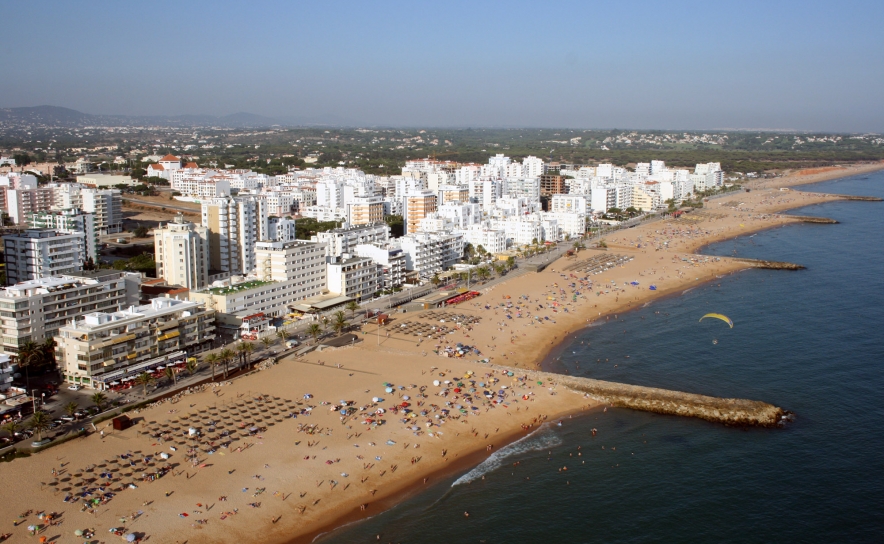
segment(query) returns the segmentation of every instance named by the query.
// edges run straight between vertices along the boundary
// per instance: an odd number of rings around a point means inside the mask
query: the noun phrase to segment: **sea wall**
[[[735,261],[744,262],[756,268],[767,269],[792,270],[801,270],[806,268],[805,266],[798,264],[776,261],[745,258],[730,257],[729,260]]]
[[[698,418],[728,425],[738,425],[768,427],[776,427],[787,413],[782,408],[760,401],[732,398],[722,398],[650,387],[631,385],[543,372],[529,371],[527,373],[531,379],[544,382],[552,382],[577,392],[584,393],[606,404],[615,406],[656,413]],[[514,368],[511,370],[517,375],[526,375],[526,370]]]

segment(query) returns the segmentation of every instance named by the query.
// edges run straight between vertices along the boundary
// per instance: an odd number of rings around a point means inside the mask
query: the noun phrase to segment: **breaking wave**
[[[504,460],[515,455],[531,451],[539,451],[562,445],[562,440],[552,429],[552,424],[545,423],[532,433],[512,443],[497,451],[480,464],[453,482],[452,487],[470,482],[502,466]]]

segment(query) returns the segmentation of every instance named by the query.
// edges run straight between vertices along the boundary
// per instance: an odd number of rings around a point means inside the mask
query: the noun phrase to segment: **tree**
[[[67,415],[72,416],[74,415],[78,408],[78,404],[75,402],[70,402],[64,406],[64,410]]]
[[[514,269],[516,265],[516,262],[514,257],[508,257],[508,258],[506,262],[508,268],[510,269]]]
[[[29,384],[29,369],[33,366],[38,365],[43,354],[35,342],[29,340],[20,347],[18,354],[18,363],[19,367],[24,367],[26,371],[26,389],[30,389]]]
[[[477,273],[480,279],[483,280],[487,279],[490,274],[488,268],[483,266],[477,269]]]
[[[431,280],[434,286],[438,287],[442,282],[442,280],[437,271],[432,277]]]
[[[198,367],[198,362],[196,358],[188,358],[186,364],[185,369],[191,377],[195,373]]]
[[[475,253],[475,249],[474,246],[470,243],[466,243],[464,246],[464,256],[467,258],[472,258]]]
[[[30,156],[26,153],[20,153],[12,155],[15,161],[16,165],[22,169],[27,165],[31,164],[32,160]]]
[[[312,323],[308,326],[307,331],[314,339],[314,343],[316,343],[321,332],[321,327],[316,323]]]
[[[177,385],[177,373],[174,367],[169,366],[164,369],[164,374],[171,382],[172,380],[173,385]]]
[[[48,430],[51,422],[48,415],[44,412],[35,412],[29,423],[30,428],[37,432],[38,440],[42,440],[42,433]]]
[[[251,354],[254,352],[255,348],[254,344],[250,342],[246,342],[245,344],[246,348],[244,352],[247,366],[251,364]]]
[[[267,349],[273,342],[273,341],[269,336],[265,336],[261,338],[262,345],[263,344]]]
[[[13,438],[20,428],[20,424],[15,421],[10,421],[2,426],[2,429],[9,433],[10,437]]]
[[[235,356],[234,352],[228,348],[224,348],[219,354],[219,358],[224,366],[223,373],[224,379],[227,379],[229,370],[229,364]]]
[[[220,359],[217,353],[209,353],[205,358],[205,362],[211,366],[212,372],[212,381],[215,382],[216,372],[216,368],[220,363]]]
[[[346,306],[347,309],[350,313],[351,318],[354,316],[356,311],[360,308],[359,304],[355,301],[350,301]]]
[[[276,335],[282,342],[286,342],[287,336],[286,332],[282,330],[278,330],[276,334]]]
[[[147,236],[148,230],[147,228],[141,225],[139,225],[136,227],[131,231],[136,238],[142,238]]]
[[[147,386],[154,384],[154,378],[148,373],[145,372],[138,375],[135,380],[136,384],[143,386],[143,394],[146,398],[147,392]]]
[[[99,391],[93,394],[90,399],[94,405],[98,408],[99,412],[101,412],[103,408],[107,403],[107,398],[104,393]]]
[[[337,334],[341,334],[342,331],[347,327],[348,323],[346,319],[343,311],[337,311],[334,315],[333,327]]]
[[[240,343],[236,345],[235,350],[239,360],[238,368],[245,365],[245,358],[246,352],[248,348],[246,347],[246,343],[241,341]]]
[[[404,235],[404,223],[403,216],[399,215],[389,215],[384,218],[384,220],[391,230],[390,235],[394,238],[400,237]]]

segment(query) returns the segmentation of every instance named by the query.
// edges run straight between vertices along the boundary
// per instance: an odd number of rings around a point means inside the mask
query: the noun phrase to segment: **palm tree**
[[[277,331],[276,336],[283,342],[285,342],[287,338],[287,334],[284,330],[281,330]]]
[[[251,364],[251,354],[254,352],[255,348],[254,344],[251,342],[246,342],[245,344],[246,348],[245,352],[246,362],[247,366]]]
[[[36,343],[32,341],[26,341],[20,348],[18,352],[18,363],[19,367],[24,367],[26,371],[26,389],[30,390],[29,383],[29,368],[34,365],[38,364],[42,354],[41,353]]]
[[[308,326],[307,331],[313,338],[315,344],[318,338],[318,337],[322,331],[319,325],[315,323],[312,323]]]
[[[55,350],[57,344],[53,338],[46,338],[43,343],[38,346],[41,353],[41,360],[40,362],[41,366],[47,364],[54,367],[56,365]]]
[[[442,280],[437,271],[432,277],[431,280],[434,286],[438,287],[442,282]]]
[[[35,412],[28,425],[37,433],[38,440],[42,440],[42,433],[48,429],[50,425],[50,420],[48,415],[44,412]]]
[[[359,304],[355,301],[350,301],[346,306],[346,307],[348,311],[349,309],[351,318],[354,316],[356,311],[360,308]]]
[[[224,348],[219,354],[219,358],[224,366],[223,375],[225,380],[227,379],[229,370],[229,363],[235,356],[234,352],[228,348]]]
[[[90,399],[97,408],[101,412],[103,407],[107,404],[107,398],[104,393],[99,391],[93,394]]]
[[[149,373],[143,372],[145,373],[140,374],[136,377],[135,382],[143,387],[143,394],[146,398],[147,393],[147,389],[148,385],[152,385],[154,383],[154,379]]]
[[[273,340],[268,336],[264,336],[261,340],[262,344],[267,348],[273,343]]]
[[[196,357],[188,358],[186,364],[185,368],[189,375],[193,375],[196,371],[198,367],[198,361]]]
[[[3,425],[2,429],[9,433],[10,437],[14,438],[15,434],[20,428],[19,422],[14,421],[10,421]]]
[[[488,278],[489,274],[489,272],[488,268],[483,266],[477,269],[477,273],[480,279],[484,280]]]
[[[67,415],[72,416],[74,415],[78,408],[78,404],[75,402],[70,402],[64,406],[64,410]]]
[[[514,269],[516,265],[516,262],[514,257],[509,257],[506,262],[508,268],[510,269]]]
[[[238,367],[245,365],[245,356],[247,348],[246,347],[246,343],[241,341],[235,348],[236,353],[237,357],[238,355],[239,363]]]
[[[347,327],[348,323],[346,319],[343,311],[337,311],[334,315],[333,327],[337,334],[341,334],[342,331]]]
[[[169,366],[164,369],[164,375],[173,382],[173,385],[177,385],[177,373],[174,367]]]
[[[214,353],[210,353],[204,358],[205,362],[211,366],[212,372],[212,381],[215,382],[216,368],[220,361],[218,354]]]

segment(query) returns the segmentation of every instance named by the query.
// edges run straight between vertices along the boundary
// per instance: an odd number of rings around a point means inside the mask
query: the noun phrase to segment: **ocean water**
[[[704,253],[783,260],[807,265],[804,272],[749,270],[653,303],[575,335],[547,369],[603,379],[709,394],[765,400],[795,412],[796,420],[784,429],[738,429],[691,419],[608,408],[541,428],[470,471],[447,480],[384,513],[321,537],[323,543],[382,542],[422,543],[663,542],[884,542],[884,288],[884,203],[838,202],[798,209],[791,213],[832,217],[839,225],[796,224],[709,246]],[[884,196],[884,172],[813,185],[811,190]],[[706,312],[721,312],[735,321],[733,330],[719,320],[697,321]]]

